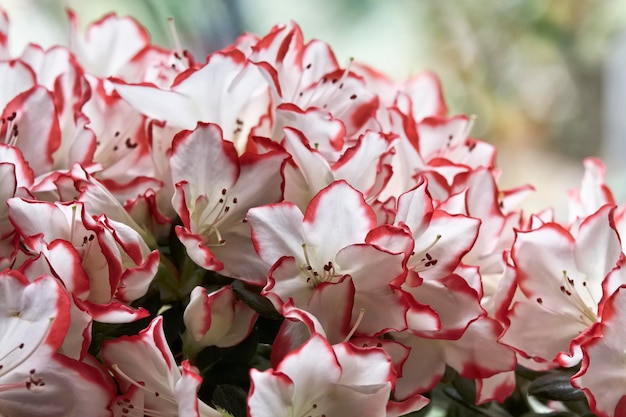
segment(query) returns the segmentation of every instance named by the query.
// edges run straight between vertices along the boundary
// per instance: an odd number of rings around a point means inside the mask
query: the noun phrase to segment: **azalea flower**
[[[9,201],[9,217],[22,239],[25,257],[22,261],[21,268],[34,268],[34,263],[63,281],[69,292],[77,297],[96,320],[107,322],[127,322],[146,316],[146,310],[129,308],[130,303],[145,294],[158,266],[159,255],[157,251],[150,252],[143,240],[126,225],[109,220],[105,215],[97,217],[89,215],[82,203],[51,203],[14,198]]]
[[[336,181],[318,193],[310,202],[304,214],[292,203],[287,202],[250,209],[247,218],[252,228],[252,237],[258,254],[271,268],[263,294],[271,300],[278,310],[291,298],[295,306],[310,312],[320,320],[327,332],[331,332],[330,328],[341,329],[338,334],[346,332],[356,324],[359,332],[370,335],[382,333],[391,329],[401,330],[406,328],[406,312],[409,307],[402,292],[394,282],[403,279],[405,253],[389,251],[368,243],[367,236],[376,225],[375,212],[369,207],[360,193],[343,181]],[[411,239],[400,229],[386,229],[387,238],[402,241],[404,246],[411,245]],[[341,307],[340,314],[328,310],[324,305],[336,305]],[[418,314],[423,313],[429,317],[431,313],[420,310]],[[426,322],[433,323],[428,317]]]
[[[184,361],[179,369],[164,337],[162,325],[163,320],[160,316],[152,320],[148,327],[135,336],[126,336],[105,343],[102,348],[102,354],[105,362],[114,374],[123,394],[114,401],[114,409],[115,413],[126,414],[125,410],[130,410],[137,415],[149,415],[191,417],[221,417],[221,413],[198,400],[196,392],[201,382],[201,378],[188,362]]]
[[[539,362],[554,361],[563,365],[573,366],[582,358],[579,346],[589,330],[600,318],[600,308],[603,298],[611,294],[604,294],[603,287],[608,274],[615,268],[622,255],[620,242],[612,218],[614,207],[605,205],[582,222],[575,238],[564,228],[554,223],[548,223],[533,231],[518,232],[512,254],[517,270],[519,287],[525,298],[515,301],[508,315],[509,325],[501,340],[526,356]],[[539,327],[532,323],[544,323]]]
[[[588,399],[593,412],[603,417],[624,415],[626,411],[626,404],[624,388],[625,377],[623,359],[626,342],[623,329],[626,324],[626,287],[622,286],[613,293],[604,306],[601,321],[594,325],[589,338],[582,343],[583,358],[580,370],[572,377],[572,384],[576,387],[583,389]]]
[[[195,130],[182,132],[175,138],[170,159],[172,179],[176,187],[173,204],[184,225],[176,227],[176,232],[192,260],[205,269],[220,271],[225,275],[259,284],[265,281],[268,268],[256,255],[250,237],[250,229],[244,218],[249,208],[278,201],[281,197],[281,165],[287,156],[284,152],[272,151],[261,155],[247,153],[239,158],[233,144],[223,139],[221,128],[212,124],[199,124]]]
[[[87,414],[95,416],[110,416],[108,405],[112,398],[112,391],[98,371],[91,366],[56,353],[62,342],[70,322],[68,296],[57,280],[50,276],[43,276],[31,282],[18,271],[5,271],[0,274],[0,409],[1,415],[22,416],[44,415],[55,416],[82,416]]]
[[[229,285],[209,294],[204,287],[197,287],[192,290],[189,303],[185,309],[183,317],[188,334],[186,340],[191,344],[192,348],[209,346],[228,347],[237,345],[249,335],[252,330],[258,314],[244,303],[237,299],[235,294]]]
[[[371,416],[376,417],[387,415],[386,410],[389,397],[395,378],[395,374],[389,358],[380,348],[357,348],[347,343],[331,346],[322,336],[314,334],[309,341],[286,356],[276,368],[261,372],[252,368],[250,375],[252,384],[248,400],[248,412],[251,417],[272,416],[295,417],[305,415]]]

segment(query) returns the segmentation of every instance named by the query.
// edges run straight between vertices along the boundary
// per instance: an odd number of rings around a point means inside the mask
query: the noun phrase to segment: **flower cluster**
[[[18,56],[8,52],[8,17],[0,14],[0,195],[4,203],[0,208],[0,414],[16,416],[401,416],[428,406],[464,403],[486,415],[519,391],[551,400],[524,402],[528,410],[567,411],[570,397],[587,399],[592,411],[603,416],[626,416],[626,277],[620,232],[626,229],[626,207],[618,208],[604,181],[602,162],[588,158],[581,188],[570,193],[570,218],[566,224],[556,222],[550,209],[527,216],[515,206],[533,187],[499,190],[494,146],[471,137],[472,118],[448,113],[437,77],[427,72],[399,83],[354,60],[340,65],[327,43],[305,40],[297,24],[277,26],[263,37],[248,34],[199,62],[178,46],[172,50],[152,45],[146,31],[134,19],[109,15],[82,31],[72,12],[70,46],[45,49],[31,44]]]

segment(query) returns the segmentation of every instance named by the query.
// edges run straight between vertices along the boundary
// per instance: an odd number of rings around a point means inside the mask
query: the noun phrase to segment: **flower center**
[[[590,325],[598,321],[597,315],[594,310],[598,303],[595,301],[594,297],[589,288],[586,280],[583,279],[581,285],[576,286],[576,281],[568,276],[567,271],[562,271],[563,281],[560,287],[561,293],[567,297],[578,309],[582,313],[579,317],[582,321],[589,325]],[[578,291],[579,288],[582,291]]]
[[[349,74],[351,65],[354,60],[351,56],[346,67],[340,75],[332,77],[324,76],[310,89],[306,89],[298,93],[298,97],[302,98],[305,92],[309,93],[308,98],[301,106],[297,101],[303,101],[303,99],[295,101],[302,109],[306,109],[314,105],[326,109],[330,103],[336,102],[335,97],[343,88],[345,80]],[[345,111],[352,105],[348,102],[341,108],[333,112],[333,118],[340,118]],[[351,95],[350,100],[357,99],[356,95]],[[297,87],[293,94],[295,95],[295,91],[298,91]],[[299,87],[300,81],[297,86]],[[310,67],[307,65],[307,69]]]
[[[237,197],[232,197],[228,195],[228,190],[224,187],[217,202],[210,207],[210,200],[204,195],[200,195],[196,200],[196,210],[199,214],[196,223],[199,229],[199,233],[205,237],[207,246],[222,246],[226,243],[219,229],[220,225],[227,216],[232,206],[238,203]]]
[[[6,384],[0,384],[0,392],[6,392],[8,391],[25,389],[29,391],[37,392],[41,392],[45,384],[44,379],[36,376],[36,369],[30,369],[28,378],[24,381]]]
[[[177,407],[178,406],[176,400],[170,396],[157,391],[154,391],[145,386],[145,383],[139,382],[132,378],[121,370],[117,364],[112,364],[111,367],[116,374],[121,378],[129,383],[133,386],[147,394],[151,397],[157,399],[161,399],[174,405]],[[165,413],[160,415],[166,415]]]
[[[5,135],[4,142],[9,145],[15,147],[17,142],[19,132],[18,131],[18,127],[16,121],[15,121],[17,116],[16,112],[12,112],[10,116],[0,119],[1,125],[6,125],[5,130]]]
[[[433,242],[423,249],[418,252],[413,251],[406,266],[409,268],[409,269],[418,273],[426,270],[434,266],[438,263],[438,259],[432,256],[429,252],[441,239],[442,235],[438,234],[435,238]]]
[[[305,263],[300,266],[300,270],[306,279],[306,282],[313,288],[314,288],[323,282],[333,282],[335,278],[339,278],[343,275],[336,272],[335,267],[332,261],[329,261],[324,264],[320,271],[319,271],[311,265],[311,261],[308,252],[306,243],[302,243],[302,247],[305,259]]]

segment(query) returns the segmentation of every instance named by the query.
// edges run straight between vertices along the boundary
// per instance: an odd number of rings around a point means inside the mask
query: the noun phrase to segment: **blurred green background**
[[[29,40],[48,46],[56,43],[67,44],[67,6],[77,11],[83,26],[109,12],[133,16],[149,29],[155,44],[173,46],[166,19],[173,15],[183,45],[201,61],[207,53],[231,43],[242,30],[264,35],[274,24],[294,20],[300,24],[307,39],[316,38],[326,41],[333,47],[340,62],[347,62],[350,57],[367,63],[400,80],[426,69],[433,70],[440,76],[451,113],[475,114],[476,122],[472,135],[499,146],[499,165],[502,170],[501,183],[506,187],[530,182],[539,190],[525,205],[532,210],[553,204],[562,219],[565,208],[566,190],[579,184],[582,173],[581,158],[591,155],[603,156],[609,166],[610,183],[618,197],[626,198],[623,159],[626,153],[626,119],[622,115],[626,102],[626,9],[621,1],[563,0],[485,0],[459,1],[451,0],[423,1],[399,0],[386,2],[370,0],[188,0],[184,1],[148,0],[70,0],[60,1],[6,0],[1,4],[8,10],[12,23],[10,35],[13,54],[19,54]]]

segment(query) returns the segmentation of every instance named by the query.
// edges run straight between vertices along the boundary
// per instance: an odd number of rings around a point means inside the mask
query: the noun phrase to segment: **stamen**
[[[302,413],[301,412],[301,417],[312,417],[310,413],[319,407],[318,406],[316,403],[312,403],[312,405],[306,410]]]
[[[338,79],[333,79],[332,84],[338,85],[338,88],[332,89],[327,90],[323,96],[319,100],[320,102],[325,101],[324,108],[326,108],[328,103],[331,102],[335,95],[343,88],[344,82],[348,75],[351,67],[354,61],[354,57],[350,57],[346,66],[340,78]],[[326,97],[326,93],[327,95],[330,90],[330,96]]]
[[[174,48],[179,58],[183,55],[183,52],[180,41],[177,31],[174,18],[169,16],[168,20],[168,24],[171,36],[174,44]]]
[[[416,272],[420,272],[432,266],[435,266],[438,262],[438,260],[428,253],[439,241],[443,235],[438,234],[432,243],[424,249],[418,253],[414,252],[411,254],[411,258],[409,262],[409,268]],[[419,258],[417,262],[411,260]]]
[[[76,204],[71,206],[72,213],[70,229],[70,233],[69,240],[73,245],[75,227],[76,219],[76,212],[77,208]]]
[[[16,112],[12,112],[12,114],[6,118],[7,126],[6,126],[4,142],[11,146],[16,146],[18,134],[18,130],[17,125],[15,122],[16,116],[17,118]],[[3,119],[3,123],[5,123],[5,119]]]
[[[596,323],[598,320],[597,315],[590,306],[590,304],[596,305],[598,304],[595,300],[590,290],[585,281],[583,281],[583,286],[587,295],[588,300],[584,300],[580,293],[578,291],[575,286],[575,281],[568,276],[567,271],[562,271],[563,277],[563,283],[560,287],[561,292],[571,300],[575,306],[579,309],[582,314],[579,318],[584,321],[588,318],[590,324]]]
[[[47,337],[53,322],[54,318],[52,316],[49,320],[48,326],[45,332],[43,333],[41,338],[32,347],[28,346],[30,352],[15,363],[5,368],[4,364],[0,364],[0,377],[9,373],[18,367],[23,363],[37,350]],[[20,351],[27,347],[27,346],[22,342],[3,356],[0,361],[4,361],[12,354],[16,352]]]
[[[225,242],[218,228],[220,223],[230,211],[231,207],[228,203],[229,197],[227,196],[228,190],[224,187],[221,191],[221,196],[218,200],[217,203],[210,208],[207,208],[210,202],[208,198],[204,195],[199,196],[196,200],[196,210],[199,214],[196,223],[201,229],[200,234],[206,235],[208,240],[206,243],[210,246],[221,246],[225,244]],[[217,243],[211,243],[211,238],[214,234],[217,238]],[[238,201],[237,196],[231,199],[232,204],[237,204]]]
[[[364,308],[361,308],[358,316],[352,328],[348,334],[344,339],[343,342],[348,342],[352,336],[353,336],[361,322],[364,316],[365,310]]]
[[[291,102],[294,102],[300,91],[301,86],[304,74],[305,71],[310,69],[312,65],[311,63],[308,63],[300,73],[298,80],[291,98]]]
[[[132,385],[145,392],[155,397],[161,398],[173,404],[177,405],[177,402],[172,398],[168,396],[158,392],[150,390],[141,383],[133,379],[122,371],[117,364],[112,364],[111,367],[115,373]]]

